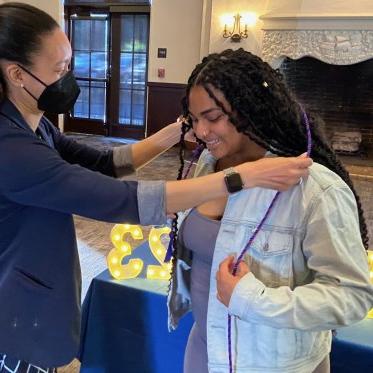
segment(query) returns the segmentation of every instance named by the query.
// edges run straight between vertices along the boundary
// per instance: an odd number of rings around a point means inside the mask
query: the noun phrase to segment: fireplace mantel
[[[276,14],[278,15],[265,15],[259,18],[264,22],[263,30],[264,32],[262,53],[263,59],[275,67],[279,67],[285,57],[296,59],[306,56],[311,56],[329,64],[346,65],[357,63],[373,58],[373,14],[357,15],[336,14],[332,15],[322,15],[312,14],[297,16]]]

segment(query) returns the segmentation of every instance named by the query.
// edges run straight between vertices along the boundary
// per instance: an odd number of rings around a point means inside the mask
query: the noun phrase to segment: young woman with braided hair
[[[56,129],[44,116],[44,112],[65,113],[70,111],[78,98],[80,89],[69,67],[72,55],[71,46],[66,36],[54,19],[41,10],[23,3],[9,2],[0,5],[0,246],[0,372],[29,373],[37,371],[51,372],[72,360],[79,351],[81,274],[72,214],[110,222],[123,222],[147,224],[161,224],[166,222],[166,214],[194,206],[210,199],[228,194],[222,173],[218,173],[194,180],[163,182],[139,182],[115,180],[124,174],[133,171],[176,143],[179,139],[180,123],[172,124],[150,137],[135,144],[118,147],[111,151],[102,151],[76,143]],[[286,189],[308,173],[307,167],[313,162],[308,158],[281,159],[242,164],[237,168],[245,182],[245,188],[257,186]]]
[[[195,173],[199,176],[224,169],[232,191],[240,189],[232,178],[233,167],[242,162],[258,160],[264,157],[291,156],[302,154],[307,148],[315,162],[310,169],[310,174],[292,189],[281,193],[261,188],[236,193],[204,203],[174,220],[172,229],[173,269],[168,300],[170,329],[175,329],[181,316],[191,309],[195,320],[187,345],[183,373],[264,372],[298,373],[317,372],[329,372],[329,357],[332,329],[355,322],[363,318],[373,303],[373,290],[369,280],[366,252],[368,242],[367,231],[358,197],[348,175],[322,134],[318,120],[305,112],[288,90],[281,75],[258,57],[239,48],[209,55],[194,70],[189,78],[184,102],[185,132],[192,126],[196,136],[207,147],[200,156]],[[183,174],[183,155],[179,177]]]

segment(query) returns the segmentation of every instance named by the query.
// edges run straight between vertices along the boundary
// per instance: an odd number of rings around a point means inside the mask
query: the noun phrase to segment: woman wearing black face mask
[[[37,101],[37,106],[39,110],[57,114],[67,113],[74,105],[80,93],[80,89],[71,71],[66,72],[61,78],[49,85],[46,84],[22,65],[18,64],[19,67],[40,83],[46,87],[38,99],[26,88],[23,86],[26,92]]]
[[[124,182],[113,179],[124,173],[137,168],[176,142],[179,137],[180,124],[172,124],[157,134],[130,147],[121,147],[109,152],[102,152],[74,143],[53,127],[43,115],[44,111],[62,113],[71,109],[79,92],[74,77],[68,70],[71,57],[71,48],[66,36],[51,17],[36,8],[18,3],[0,4],[0,80],[2,95],[0,99],[0,326],[0,371],[25,372],[33,365],[45,368],[64,365],[74,358],[78,349],[80,314],[80,272],[72,214],[110,222],[149,223],[164,224],[166,214],[184,209],[228,194],[222,172],[202,178],[177,182]],[[284,189],[289,187],[307,174],[307,167],[313,162],[307,158],[279,159],[241,164],[235,168],[242,178],[246,188],[256,186]]]

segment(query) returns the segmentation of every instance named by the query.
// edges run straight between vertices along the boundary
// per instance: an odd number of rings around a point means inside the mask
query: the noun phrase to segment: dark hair
[[[15,2],[11,2],[0,5],[0,59],[17,62],[26,66],[31,66],[31,56],[40,50],[42,36],[55,30],[59,25],[50,15],[39,9],[26,4]],[[0,68],[0,102],[2,101],[7,92],[6,82],[3,73]]]
[[[203,59],[201,63],[196,66],[189,78],[183,103],[184,116],[188,118],[189,96],[191,88],[198,85],[204,87],[208,94],[229,118],[238,131],[248,136],[260,146],[280,156],[295,156],[304,152],[307,148],[307,133],[302,117],[302,108],[289,91],[280,72],[276,70],[256,56],[242,49],[234,50],[229,49],[219,53],[211,54]],[[313,160],[323,165],[337,174],[343,179],[353,192],[357,203],[361,236],[364,246],[368,248],[369,239],[360,201],[348,173],[339,160],[323,134],[321,120],[308,112],[312,139],[312,147],[311,156]],[[216,97],[212,91],[212,87],[221,91],[231,106],[231,112],[227,112],[222,103]],[[173,241],[176,242],[176,221],[172,223],[173,233]]]

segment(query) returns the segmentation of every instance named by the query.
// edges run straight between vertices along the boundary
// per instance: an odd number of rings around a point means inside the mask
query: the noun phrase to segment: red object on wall
[[[164,78],[165,76],[165,69],[163,68],[158,68],[158,78]]]

